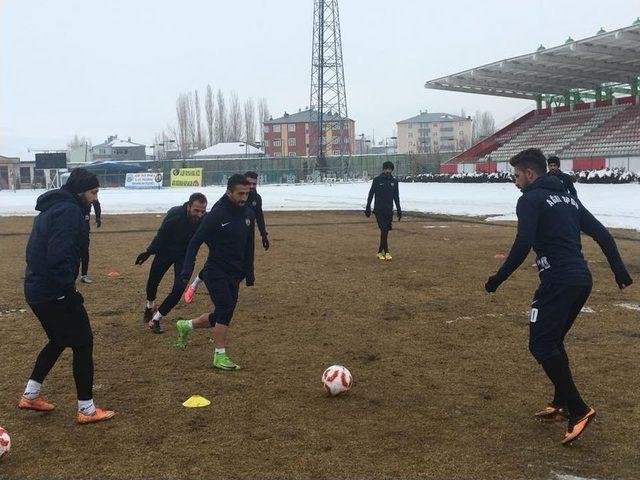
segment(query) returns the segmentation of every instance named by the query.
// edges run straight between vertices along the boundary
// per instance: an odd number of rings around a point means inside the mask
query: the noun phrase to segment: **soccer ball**
[[[0,461],[4,459],[9,453],[11,445],[11,441],[10,437],[8,433],[4,428],[0,427]]]
[[[350,389],[353,383],[353,378],[350,372],[346,367],[339,365],[332,365],[324,370],[322,377],[322,383],[325,390],[332,396],[340,395]]]

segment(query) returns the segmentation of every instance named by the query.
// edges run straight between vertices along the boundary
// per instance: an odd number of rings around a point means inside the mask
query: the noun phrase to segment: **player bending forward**
[[[580,436],[596,414],[596,410],[584,402],[573,380],[564,343],[565,337],[588,298],[592,287],[592,278],[581,251],[581,231],[592,237],[604,252],[620,289],[631,285],[632,281],[619,254],[614,239],[607,230],[576,198],[569,195],[557,177],[546,175],[546,159],[539,149],[526,149],[510,159],[510,163],[514,168],[515,184],[522,192],[516,207],[518,222],[517,235],[508,257],[497,273],[489,278],[485,285],[486,292],[493,292],[524,262],[532,246],[537,256],[536,261],[539,270],[540,284],[534,296],[531,307],[529,348],[531,353],[540,364],[555,388],[554,398],[546,408],[534,416],[545,421],[569,419],[562,444],[567,445]]]
[[[253,243],[250,238],[253,233],[255,214],[246,204],[249,193],[249,185],[244,175],[236,174],[229,178],[225,195],[217,202],[203,221],[188,246],[181,276],[184,286],[188,283],[195,266],[195,262],[198,251],[203,242],[207,244],[209,251],[208,258],[202,273],[204,282],[215,308],[213,313],[203,315],[193,320],[179,320],[176,325],[178,332],[177,347],[185,348],[187,336],[192,329],[212,327],[215,347],[212,363],[213,367],[225,370],[235,370],[241,368],[226,355],[227,333],[237,303],[240,283],[243,278],[253,278]]]
[[[185,204],[171,208],[167,213],[158,232],[145,252],[140,253],[135,261],[135,265],[142,265],[151,255],[155,255],[149,273],[146,289],[147,300],[142,322],[147,324],[153,333],[159,334],[164,333],[160,324],[161,319],[169,313],[179,302],[185,287],[180,277],[187,247],[206,212],[207,202],[206,196],[201,193],[193,193]],[[155,301],[158,287],[163,277],[172,265],[174,269],[174,281],[172,290],[157,309],[155,309]]]

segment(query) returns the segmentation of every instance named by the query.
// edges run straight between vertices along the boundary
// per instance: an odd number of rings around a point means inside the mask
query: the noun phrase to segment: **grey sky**
[[[0,154],[16,154],[28,148],[62,148],[75,133],[90,137],[95,145],[114,133],[148,145],[167,123],[175,123],[175,100],[180,92],[198,88],[202,93],[208,83],[227,92],[235,90],[241,99],[266,96],[272,114],[277,115],[309,105],[309,95],[313,0],[164,1],[160,0],[67,0],[47,1],[0,0]],[[541,43],[548,47],[563,43],[569,34],[575,39],[593,35],[600,27],[610,30],[630,25],[640,13],[640,0],[541,0],[519,1],[341,0],[340,11],[349,115],[356,120],[357,133],[375,133],[377,138],[392,134],[396,122],[417,114],[420,109],[453,113],[491,110],[499,125],[533,107],[532,102],[423,89],[426,80],[503,58],[534,51]]]

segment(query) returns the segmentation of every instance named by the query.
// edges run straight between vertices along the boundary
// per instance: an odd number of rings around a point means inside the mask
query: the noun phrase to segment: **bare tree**
[[[67,143],[67,147],[70,149],[75,148],[81,146],[86,146],[91,147],[91,141],[90,139],[83,136],[79,138],[78,134],[75,134],[73,139]]]
[[[218,88],[216,98],[215,121],[215,143],[218,143],[226,141],[227,135],[226,109],[224,93]]]
[[[476,143],[478,140],[482,139],[491,135],[495,132],[495,121],[493,116],[490,112],[486,111],[483,112],[477,111],[473,118],[473,124],[472,143]]]
[[[264,122],[269,119],[270,115],[269,109],[268,107],[266,98],[263,97],[258,100],[258,117],[260,132],[260,139],[263,145],[264,143]]]
[[[177,130],[177,139],[182,156],[184,159],[187,155],[189,148],[188,117],[188,104],[189,102],[187,94],[180,94],[176,102]]]
[[[196,147],[197,141],[197,131],[195,117],[195,108],[193,95],[190,91],[187,95],[187,122],[189,142],[189,148],[192,149]]]
[[[207,131],[208,137],[207,146],[213,145],[214,137],[214,110],[213,95],[213,91],[210,85],[208,83],[206,92],[205,103],[206,123],[207,127]]]
[[[196,88],[194,95],[195,111],[196,133],[196,144],[198,149],[202,149],[204,146],[204,140],[202,131],[201,114],[201,109],[198,91]]]
[[[250,98],[244,102],[244,138],[245,142],[251,143],[255,142],[256,138],[255,123],[255,107],[253,99]]]
[[[230,101],[229,115],[228,128],[229,126],[228,135],[228,141],[237,142],[241,140],[242,134],[242,113],[238,96],[236,92],[231,92]]]

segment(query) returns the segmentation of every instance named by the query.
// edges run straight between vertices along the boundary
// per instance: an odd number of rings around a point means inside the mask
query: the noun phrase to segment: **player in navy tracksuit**
[[[87,236],[86,249],[82,252],[81,263],[81,281],[89,285],[93,281],[88,277],[89,255],[89,241],[91,208],[93,207],[95,214],[95,219],[96,225],[99,229],[101,226],[101,205],[97,199],[93,202],[83,206],[83,211],[88,237]]]
[[[267,251],[270,247],[270,243],[268,239],[262,206],[262,197],[257,193],[256,186],[257,188],[258,173],[249,170],[244,174],[249,184],[250,191],[247,203],[248,207],[254,211],[255,217],[255,224],[257,224],[261,237],[263,248]],[[202,269],[191,284],[186,289],[184,296],[186,303],[191,303],[198,287],[203,281],[204,273],[204,269]],[[252,271],[252,275],[245,278],[247,286],[253,286],[255,282],[255,277]],[[251,235],[252,248],[255,252],[254,243],[254,239],[255,235],[253,231]]]
[[[210,314],[205,314],[193,320],[181,320],[177,322],[178,336],[177,346],[184,349],[186,338],[192,328],[213,327],[215,349],[212,363],[213,367],[225,370],[235,370],[239,368],[226,354],[226,335],[237,303],[240,283],[245,278],[253,277],[253,244],[252,239],[255,217],[253,210],[246,205],[249,194],[249,185],[244,175],[236,174],[229,177],[226,193],[206,216],[188,246],[181,277],[185,287],[193,272],[197,254],[202,243],[206,243],[209,249],[209,255],[203,271],[203,279],[215,307],[214,312]]]
[[[567,192],[577,198],[577,192],[575,188],[573,180],[570,175],[561,171],[560,168],[560,159],[556,156],[550,156],[547,161],[549,169],[548,175],[552,175],[557,177],[560,181]]]
[[[26,301],[40,322],[49,340],[37,357],[34,368],[18,405],[19,408],[41,411],[51,411],[56,407],[40,395],[42,384],[59,357],[68,346],[73,352],[73,374],[77,390],[78,408],[75,420],[79,423],[92,423],[110,419],[114,416],[114,412],[94,406],[92,391],[94,375],[93,352],[93,335],[82,295],[76,290],[75,283],[80,265],[80,258],[88,240],[88,233],[84,215],[85,208],[96,200],[99,188],[98,179],[94,174],[81,167],[73,170],[66,184],[60,189],[47,192],[38,198],[36,208],[40,213],[34,220],[26,251],[26,266],[24,286]]]
[[[147,302],[142,321],[147,324],[153,333],[163,333],[160,322],[179,302],[185,287],[180,277],[188,244],[197,230],[206,212],[207,202],[206,196],[201,193],[193,193],[185,204],[171,208],[167,213],[158,232],[146,250],[138,255],[135,264],[142,265],[151,255],[155,255],[150,271],[146,288]],[[172,265],[174,269],[174,283],[171,291],[154,313],[154,305],[158,287],[163,277]]]
[[[375,195],[375,203],[373,211],[375,215],[380,231],[380,240],[378,253],[377,255],[380,260],[391,260],[392,257],[389,251],[388,242],[388,232],[392,230],[393,210],[394,201],[396,207],[398,222],[402,217],[402,212],[400,207],[398,183],[396,178],[392,176],[394,168],[393,162],[387,161],[383,163],[383,173],[374,179],[368,195],[367,203],[365,211],[365,216],[370,217],[371,213],[371,203]]]
[[[604,226],[574,197],[568,194],[559,180],[553,176],[546,176],[546,159],[539,149],[528,149],[513,157],[510,162],[514,169],[516,186],[523,192],[517,203],[518,231],[509,255],[497,273],[489,278],[485,285],[486,292],[494,292],[525,260],[531,248],[535,250],[540,282],[531,305],[529,350],[540,364],[555,387],[554,399],[546,409],[535,415],[542,420],[553,420],[568,417],[568,424],[562,444],[568,444],[580,435],[597,412],[583,401],[574,383],[564,345],[564,339],[590,294],[592,286],[592,278],[581,250],[581,231],[591,236],[602,249],[615,276],[616,283],[622,290],[633,282],[626,269],[613,238]]]

